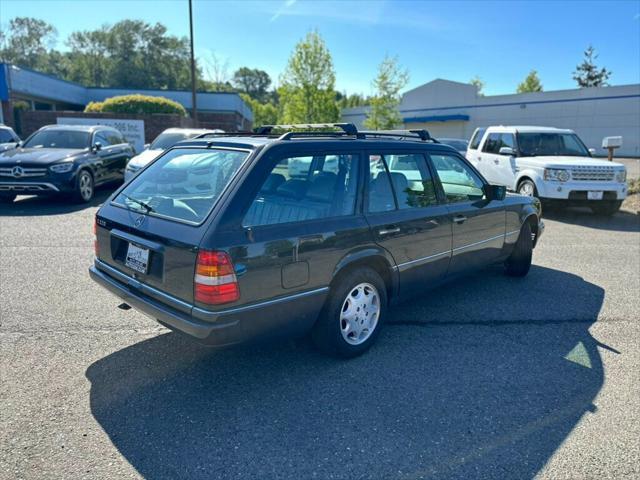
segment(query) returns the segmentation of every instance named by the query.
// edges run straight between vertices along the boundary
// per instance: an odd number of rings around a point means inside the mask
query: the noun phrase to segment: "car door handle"
[[[453,219],[454,222],[458,224],[460,224],[466,221],[467,219],[467,217],[462,215],[456,215]]]
[[[478,161],[481,161],[482,159],[481,155],[480,157],[479,155],[477,158]]]
[[[494,159],[494,163],[497,164],[499,164],[499,160],[498,159]]]
[[[383,236],[386,235],[398,233],[400,232],[400,228],[398,227],[393,227],[389,228],[385,228],[378,231],[379,235]]]

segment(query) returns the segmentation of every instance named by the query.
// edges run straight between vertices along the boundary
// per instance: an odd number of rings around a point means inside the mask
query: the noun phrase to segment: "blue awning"
[[[470,118],[469,115],[459,114],[454,114],[450,115],[437,115],[431,116],[411,117],[407,117],[403,119],[403,123],[415,123],[436,122],[459,121],[469,121]]]

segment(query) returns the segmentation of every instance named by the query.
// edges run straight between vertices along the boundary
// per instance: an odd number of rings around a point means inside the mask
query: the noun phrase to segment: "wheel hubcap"
[[[93,189],[91,177],[87,173],[83,173],[79,180],[79,185],[80,193],[83,199],[87,200],[91,198]]]
[[[372,285],[368,283],[361,283],[353,288],[347,296],[342,306],[340,317],[341,334],[346,342],[352,345],[359,345],[366,341],[374,331],[377,325],[380,313],[380,297],[376,288]]]
[[[520,186],[520,194],[528,196],[533,196],[534,194],[534,190],[533,186],[529,183],[525,183]]]

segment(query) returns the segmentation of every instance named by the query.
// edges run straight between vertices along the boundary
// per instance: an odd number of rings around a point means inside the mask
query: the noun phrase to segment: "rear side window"
[[[497,133],[490,133],[485,143],[484,143],[482,151],[488,153],[493,153],[498,154],[501,144],[501,134]]]
[[[220,195],[236,173],[249,153],[235,150],[178,148],[170,151],[156,160],[143,172],[133,179],[115,199],[114,202],[129,209],[182,221],[201,223],[213,208]]]
[[[9,130],[4,129],[0,129],[0,143],[8,143],[13,142],[15,141]]]
[[[420,208],[437,204],[437,198],[434,183],[428,170],[424,156],[420,154],[386,154],[384,155],[370,155],[369,159],[370,169],[370,179],[368,203],[370,212],[388,211],[393,203],[388,200],[388,187],[391,182],[397,205],[399,209]]]
[[[358,156],[350,154],[335,155],[297,156],[284,158],[277,163],[267,177],[253,201],[242,222],[243,226],[254,226],[278,224],[350,215],[354,213],[357,188],[357,169]]]
[[[485,128],[480,128],[475,130],[475,132],[470,142],[469,148],[472,149],[477,150],[477,149],[484,134],[486,130]]]

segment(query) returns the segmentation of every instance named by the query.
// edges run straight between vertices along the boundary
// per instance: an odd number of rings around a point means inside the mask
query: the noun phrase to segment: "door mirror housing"
[[[151,144],[149,143],[145,144],[144,145],[143,150],[148,150]]]
[[[93,145],[92,150],[95,152],[97,152],[101,150],[102,148],[102,144],[99,142],[97,142]]]
[[[589,148],[588,150],[589,152],[592,156],[596,154],[596,149],[594,148]]]
[[[506,195],[506,186],[501,185],[497,185],[485,184],[483,188],[483,191],[487,200],[491,201],[492,200],[496,200],[501,201],[505,199]]]
[[[509,147],[501,147],[499,151],[499,155],[515,156],[515,151],[513,148]]]

